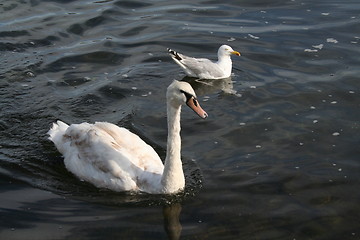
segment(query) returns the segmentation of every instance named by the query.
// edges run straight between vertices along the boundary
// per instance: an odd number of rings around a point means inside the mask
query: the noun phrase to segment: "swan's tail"
[[[59,120],[55,123],[53,123],[53,125],[49,131],[47,132],[49,136],[49,138],[48,139],[52,141],[60,152],[62,153],[63,151],[64,135],[66,131],[69,126],[63,122]]]

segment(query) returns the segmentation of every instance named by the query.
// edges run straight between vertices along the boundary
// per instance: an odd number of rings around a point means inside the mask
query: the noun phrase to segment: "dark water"
[[[0,182],[0,239],[360,239],[360,153],[359,149],[360,91],[360,4],[358,0],[348,1],[268,1],[264,0],[232,1],[65,1],[16,0],[0,2]],[[195,56],[214,58],[218,47],[225,43],[242,52],[241,58],[233,58],[233,77],[222,81],[191,82],[196,89],[203,107],[211,117],[200,120],[185,108],[182,117],[183,156],[187,183],[186,193],[172,197],[115,193],[96,188],[75,178],[64,167],[61,156],[47,139],[46,132],[57,118],[69,123],[108,121],[131,129],[149,142],[163,157],[166,145],[165,90],[172,80],[184,78],[184,74],[165,52],[167,47]]]

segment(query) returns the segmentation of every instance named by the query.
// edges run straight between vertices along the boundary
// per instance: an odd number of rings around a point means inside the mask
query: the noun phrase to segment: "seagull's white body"
[[[97,122],[94,124],[85,123],[68,125],[58,120],[49,131],[50,139],[64,157],[64,162],[67,169],[81,179],[91,183],[98,187],[110,189],[116,191],[139,191],[157,194],[169,194],[178,192],[184,189],[185,181],[180,154],[181,149],[180,128],[180,119],[181,105],[186,102],[200,117],[204,118],[208,115],[202,110],[195,97],[195,94],[189,83],[175,81],[168,87],[167,94],[168,136],[167,153],[164,166],[156,151],[136,135],[132,133],[128,130],[106,122]]]
[[[232,63],[230,55],[232,54],[240,56],[239,52],[233,50],[230,46],[226,45],[222,45],[218,50],[218,62],[212,62],[211,60],[204,58],[196,58],[190,57],[174,51],[170,49],[168,49],[169,54],[173,59],[185,72],[187,76],[202,79],[219,79],[226,78],[230,77],[232,70]]]

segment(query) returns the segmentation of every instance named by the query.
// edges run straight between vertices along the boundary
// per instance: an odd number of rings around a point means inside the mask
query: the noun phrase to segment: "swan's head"
[[[185,103],[199,116],[202,118],[206,118],[208,115],[201,107],[196,97],[196,95],[193,89],[189,83],[181,81],[176,81],[176,80],[168,87],[167,91],[167,95],[166,93],[168,103],[175,107],[177,107]]]
[[[218,52],[218,56],[226,55],[229,56],[233,54],[234,55],[240,56],[241,55],[238,51],[234,51],[230,46],[226,45],[222,45],[219,49]]]

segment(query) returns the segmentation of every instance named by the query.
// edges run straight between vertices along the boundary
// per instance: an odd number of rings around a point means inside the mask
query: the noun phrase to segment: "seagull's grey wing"
[[[170,55],[173,59],[180,67],[184,69],[188,76],[200,78],[208,78],[210,79],[215,78],[219,78],[223,77],[224,74],[222,69],[218,66],[218,64],[213,62],[208,59],[204,58],[193,58],[177,52],[169,48],[167,49]]]
[[[219,77],[223,75],[222,71],[217,64],[208,59],[204,58],[194,58],[185,56],[181,56],[184,58],[181,61],[183,65],[196,75],[202,78],[204,78],[215,77],[213,78]]]

